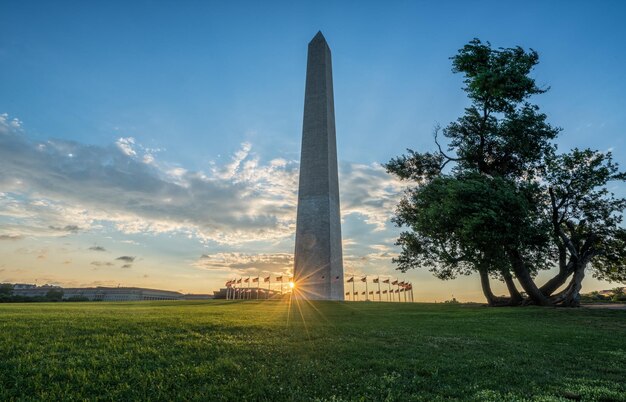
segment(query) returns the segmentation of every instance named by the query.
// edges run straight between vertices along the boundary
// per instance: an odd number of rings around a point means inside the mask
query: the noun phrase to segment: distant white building
[[[63,290],[63,299],[80,298],[85,298],[92,301],[136,301],[159,300],[181,300],[185,299],[185,295],[179,292],[162,290],[132,287],[100,287],[78,288],[66,288],[47,286],[42,286],[38,287],[34,285],[15,284],[13,290],[13,294],[17,296],[37,297],[38,296],[43,297],[51,290]]]
[[[133,301],[156,300],[181,300],[184,296],[182,293],[171,291],[131,287],[97,287],[93,288],[67,288],[63,289],[64,293],[63,299],[69,299],[73,297],[83,297],[95,301]]]

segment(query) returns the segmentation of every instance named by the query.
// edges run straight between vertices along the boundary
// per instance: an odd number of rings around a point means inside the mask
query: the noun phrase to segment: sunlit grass
[[[56,400],[104,399],[109,400],[420,400],[565,400],[569,398],[588,400],[626,400],[626,311],[578,310],[533,308],[515,309],[490,309],[478,306],[389,303],[309,302],[295,299],[290,302],[262,301],[10,304],[0,305],[0,400],[25,399]]]

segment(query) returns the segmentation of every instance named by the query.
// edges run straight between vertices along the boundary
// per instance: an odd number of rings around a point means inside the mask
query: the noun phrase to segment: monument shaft
[[[344,300],[342,247],[336,142],[331,55],[329,46],[320,31],[308,45],[308,51],[305,98],[299,184],[296,233],[294,277],[298,294],[305,298],[317,299]]]

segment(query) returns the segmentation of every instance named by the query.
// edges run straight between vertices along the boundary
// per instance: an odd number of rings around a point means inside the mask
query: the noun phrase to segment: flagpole
[[[366,292],[366,301],[370,300],[369,299],[368,285],[367,280],[367,276],[365,276]]]
[[[267,295],[266,299],[269,299],[270,292],[271,286],[271,274],[268,278],[268,288]]]
[[[352,294],[352,298],[353,300],[351,301],[355,301],[354,298],[355,300],[354,296],[355,290],[354,275],[352,278],[353,291]]]
[[[398,282],[398,278],[396,278],[396,284],[397,290],[396,288],[396,293],[398,293],[398,302],[402,301],[400,299],[400,287],[399,283],[401,282]]]
[[[381,300],[382,296],[380,286],[380,277],[378,277],[377,280],[378,287],[379,299],[379,303]]]

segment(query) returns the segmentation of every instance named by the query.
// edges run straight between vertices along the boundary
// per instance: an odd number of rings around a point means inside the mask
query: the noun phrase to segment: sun
[[[292,280],[290,283],[289,281],[289,287],[290,289],[294,289],[295,288],[295,284]]]

